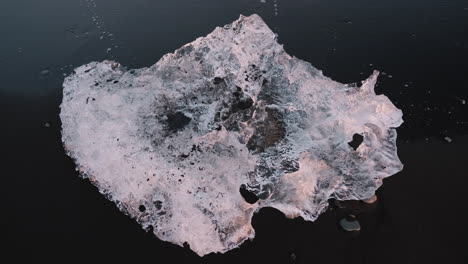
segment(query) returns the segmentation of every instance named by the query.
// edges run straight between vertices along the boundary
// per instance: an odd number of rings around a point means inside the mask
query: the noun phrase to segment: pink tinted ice
[[[65,79],[60,116],[62,121],[62,139],[68,155],[74,159],[81,174],[95,185],[125,213],[138,221],[145,229],[152,230],[158,238],[180,245],[187,242],[192,250],[201,256],[213,252],[225,252],[254,237],[251,221],[253,214],[263,207],[274,207],[291,217],[300,217],[312,222],[327,208],[329,198],[344,200],[370,198],[381,184],[383,179],[403,169],[396,152],[396,129],[402,122],[402,112],[394,106],[386,96],[373,93],[378,71],[364,81],[360,87],[338,83],[325,76],[309,63],[288,55],[276,39],[275,35],[257,14],[247,17],[242,16],[231,24],[216,28],[211,34],[198,39],[163,57],[151,67],[129,71],[116,62],[109,61],[89,63],[76,69],[74,74]],[[253,204],[246,202],[238,190],[242,184],[261,199]],[[348,145],[354,134],[363,135],[363,141],[356,150]]]

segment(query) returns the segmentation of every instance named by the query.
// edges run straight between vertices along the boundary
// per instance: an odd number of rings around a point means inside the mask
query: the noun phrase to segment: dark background
[[[468,117],[467,113],[468,89],[468,0],[270,0],[191,0],[0,0],[0,69],[1,179],[3,235],[2,258],[12,257],[13,263],[26,259],[30,262],[60,261],[65,263],[79,261],[130,261],[134,263],[291,263],[468,263],[468,225],[466,196],[468,153]],[[376,205],[354,204],[352,211],[357,214],[362,228],[359,233],[342,232],[337,223],[347,210],[330,209],[315,222],[287,219],[277,210],[265,208],[253,217],[256,238],[225,254],[213,254],[200,258],[189,250],[161,241],[142,230],[136,222],[121,213],[87,181],[77,177],[72,160],[64,154],[60,138],[59,106],[61,102],[63,77],[72,72],[73,68],[89,62],[114,59],[130,69],[151,66],[163,55],[238,18],[239,14],[249,15],[257,12],[278,35],[287,52],[311,63],[333,79],[345,83],[357,82],[368,77],[374,69],[382,71],[376,91],[385,94],[403,111],[405,123],[398,129],[399,155],[405,167],[403,171],[385,180]]]

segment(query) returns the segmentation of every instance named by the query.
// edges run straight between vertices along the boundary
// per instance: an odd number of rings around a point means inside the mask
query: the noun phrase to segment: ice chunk
[[[75,69],[75,73],[65,79],[61,109],[62,139],[68,155],[74,159],[80,173],[94,184],[123,211],[161,239],[180,245],[187,242],[192,250],[201,256],[213,252],[225,252],[254,237],[251,216],[262,207],[274,207],[291,217],[299,216],[309,221],[315,220],[326,207],[329,198],[362,200],[372,197],[384,178],[403,169],[396,152],[396,129],[402,122],[402,113],[383,95],[376,95],[373,90],[379,72],[373,74],[359,86],[341,84],[326,77],[309,63],[288,55],[276,40],[276,36],[257,14],[237,20],[164,56],[150,68],[128,70],[113,61],[93,62]],[[241,187],[258,198],[246,203],[240,192]],[[349,145],[357,135],[361,136],[359,144]]]
[[[361,228],[359,222],[356,220],[354,215],[351,215],[347,217],[349,218],[344,218],[339,221],[341,222],[339,222],[342,228],[346,231],[352,232],[355,231],[360,231]]]
[[[362,201],[367,204],[372,204],[376,202],[378,198],[376,197],[378,196],[374,195],[370,197],[371,198],[365,199]]]

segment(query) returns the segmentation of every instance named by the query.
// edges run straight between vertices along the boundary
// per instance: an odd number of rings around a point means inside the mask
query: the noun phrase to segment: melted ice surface
[[[385,178],[401,170],[402,166],[396,154],[396,129],[402,122],[402,112],[393,105],[387,97],[374,94],[377,71],[358,87],[342,84],[326,77],[310,64],[287,54],[276,41],[275,35],[258,15],[242,16],[232,24],[216,28],[211,34],[196,40],[165,56],[151,67],[135,70],[127,70],[116,62],[109,61],[89,63],[78,68],[64,81],[64,95],[61,107],[62,137],[66,151],[75,160],[80,173],[94,184],[125,213],[136,219],[146,229],[151,230],[158,238],[180,245],[187,242],[192,250],[201,256],[213,252],[225,252],[240,245],[244,240],[255,237],[250,218],[262,207],[274,207],[291,217],[299,216],[313,222],[326,207],[328,198],[347,199],[363,199],[371,197]],[[251,205],[244,200],[239,191],[241,184],[261,199]],[[355,134],[363,135],[363,141],[355,151],[349,144]]]

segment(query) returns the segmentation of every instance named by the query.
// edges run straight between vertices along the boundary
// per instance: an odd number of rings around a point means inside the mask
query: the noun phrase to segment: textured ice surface
[[[396,152],[396,129],[402,122],[402,113],[384,96],[374,94],[377,71],[359,86],[338,83],[326,77],[309,63],[288,55],[276,40],[275,35],[258,15],[242,16],[232,24],[216,28],[210,35],[198,39],[163,57],[152,67],[130,71],[113,61],[93,62],[76,69],[74,74],[66,78],[60,116],[62,121],[62,138],[67,153],[74,159],[81,174],[95,185],[124,212],[134,218],[146,229],[152,230],[158,238],[180,245],[187,242],[192,250],[201,256],[213,252],[225,252],[240,245],[244,240],[255,237],[251,223],[252,215],[262,207],[275,207],[289,217],[300,217],[313,222],[326,208],[329,197],[344,200],[369,198],[382,183],[382,179],[403,169]],[[240,186],[244,186],[260,198],[255,204],[246,203],[239,191]],[[362,135],[362,143],[353,147],[348,144],[357,134]]]

